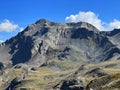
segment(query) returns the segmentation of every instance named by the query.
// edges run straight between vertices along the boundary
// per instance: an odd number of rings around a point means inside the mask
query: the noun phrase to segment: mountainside
[[[23,31],[3,43],[0,43],[0,90],[120,90],[120,34],[120,29],[115,29],[112,31],[100,31],[92,25],[88,23],[83,22],[73,23],[59,23],[48,21],[44,19],[40,19],[35,23],[30,25]]]
[[[107,36],[111,38],[109,40],[115,45],[119,48],[120,48],[120,38],[119,40],[120,36],[120,29],[114,29],[113,31],[105,32],[100,32],[106,36]]]
[[[103,33],[98,30],[93,26],[87,23],[82,22],[76,23],[65,23],[67,24],[61,23],[57,23],[48,21],[44,19],[40,19],[42,20],[38,20],[35,24],[30,25],[22,32],[21,32],[16,36],[6,41],[0,48],[0,56],[1,60],[12,60],[13,65],[15,65],[19,63],[25,63],[41,65],[46,63],[47,61],[52,60],[70,60],[74,62],[87,63],[97,63],[99,62],[108,60],[112,58],[116,58],[116,59],[120,57],[120,51],[119,42],[120,30],[114,30],[110,32],[105,32]],[[117,45],[118,43],[118,47]]]

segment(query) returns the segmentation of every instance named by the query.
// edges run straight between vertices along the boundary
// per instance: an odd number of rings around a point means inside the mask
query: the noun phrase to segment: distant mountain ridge
[[[40,19],[35,23],[30,25],[23,31],[19,33],[14,37],[11,38],[5,42],[3,43],[5,44],[0,46],[0,55],[1,61],[7,60],[11,60],[14,66],[15,65],[21,63],[26,63],[32,65],[40,66],[43,65],[47,65],[47,61],[48,62],[52,60],[57,60],[62,61],[67,60],[72,62],[81,63],[97,63],[113,59],[117,60],[120,56],[120,29],[116,29],[112,31],[106,32],[100,31],[95,27],[90,24],[84,22],[72,23],[59,23],[48,21],[44,19]]]

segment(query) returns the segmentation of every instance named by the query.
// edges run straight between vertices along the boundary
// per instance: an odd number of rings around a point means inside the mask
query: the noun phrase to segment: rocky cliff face
[[[108,32],[101,32],[96,28],[93,26],[89,24],[84,22],[72,23],[57,23],[48,21],[44,19],[40,19],[34,24],[29,25],[25,30],[19,33],[18,34],[17,36],[13,37],[5,42],[3,45],[1,43],[0,50],[0,55],[1,61],[4,60],[11,60],[14,66],[15,65],[19,63],[23,63],[34,64],[40,66],[46,63],[50,60],[65,60],[82,63],[97,63],[103,61],[109,60],[112,58],[120,58],[120,42],[119,38],[120,34],[120,30],[115,30]]]

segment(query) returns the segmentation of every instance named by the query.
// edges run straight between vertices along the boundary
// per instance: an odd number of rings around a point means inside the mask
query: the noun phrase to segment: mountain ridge
[[[12,60],[13,64],[14,65],[20,63],[32,62],[38,63],[38,61],[40,65],[44,64],[48,60],[50,59],[48,55],[48,53],[53,52],[53,57],[50,56],[52,60],[53,59],[63,60],[66,59],[72,59],[76,61],[79,61],[78,54],[81,54],[82,56],[81,61],[89,63],[90,62],[99,62],[104,61],[111,58],[114,53],[118,53],[119,56],[120,51],[119,47],[115,47],[117,46],[113,45],[117,43],[112,40],[110,41],[108,37],[112,37],[120,33],[119,30],[115,30],[108,32],[102,32],[90,24],[84,22],[72,23],[57,23],[49,21],[44,19],[40,19],[33,24],[29,25],[25,30],[19,33],[14,37],[13,37],[5,42],[5,45],[3,46],[5,50],[2,49],[3,52],[9,51],[8,54],[7,58],[4,56],[7,59]],[[101,50],[103,49],[104,48],[103,52],[104,51],[106,50],[106,57],[102,57],[103,55]],[[65,51],[64,53],[65,48],[69,48],[67,55]],[[98,53],[97,51],[96,54],[93,55],[92,53],[96,53],[94,52],[98,49]],[[78,55],[74,58],[72,57],[74,57],[72,54]],[[59,55],[54,56],[55,55],[54,53],[56,53]],[[86,59],[90,59],[88,61],[84,60]],[[38,59],[43,58],[40,60]],[[77,49],[78,51],[75,50]],[[69,52],[70,51],[71,49],[71,52]],[[51,47],[51,51],[50,49]],[[107,54],[108,52],[108,56]],[[36,58],[36,62],[35,60]]]
[[[72,23],[58,23],[49,21],[44,19],[40,19],[33,24],[27,26],[24,31],[20,32],[15,36],[11,38],[5,42],[0,44],[0,90],[56,90],[94,90],[92,89],[99,90],[119,90],[120,88],[120,38],[120,29],[116,29],[112,31],[100,31],[95,27],[90,24],[84,22]]]

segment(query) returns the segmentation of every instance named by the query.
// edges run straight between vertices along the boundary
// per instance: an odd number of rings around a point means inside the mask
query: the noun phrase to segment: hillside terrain
[[[0,44],[0,90],[120,90],[120,29],[115,29],[111,31],[101,31],[92,25],[88,23],[84,22],[72,23],[58,23],[49,21],[44,19],[41,19],[36,22],[26,27],[25,30],[19,33],[15,36],[11,38]]]

